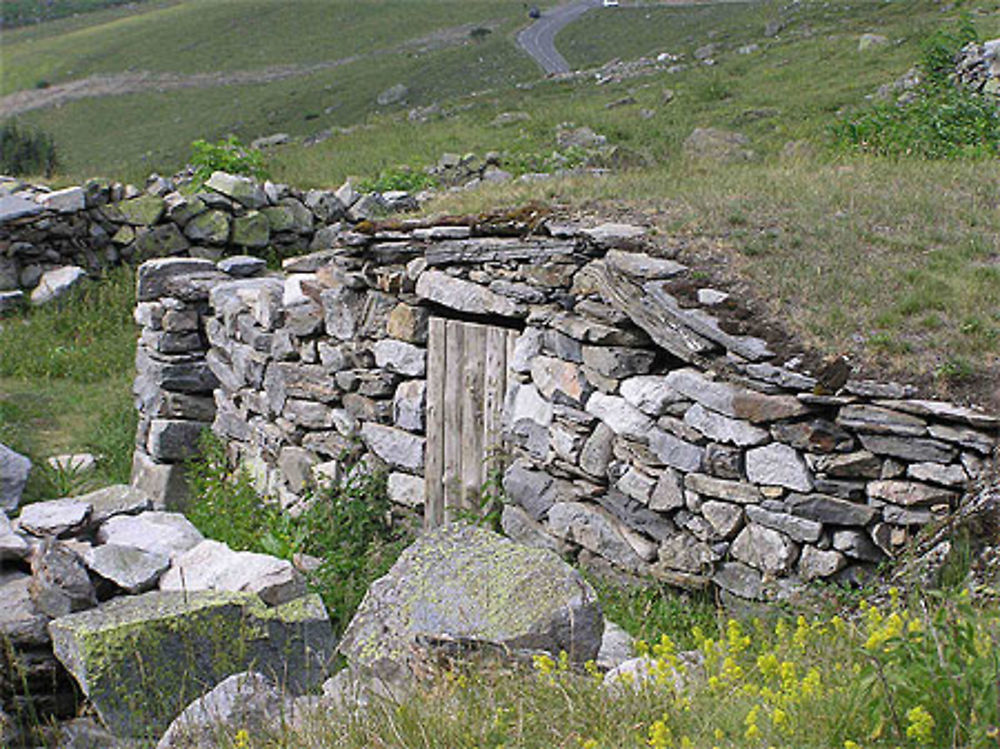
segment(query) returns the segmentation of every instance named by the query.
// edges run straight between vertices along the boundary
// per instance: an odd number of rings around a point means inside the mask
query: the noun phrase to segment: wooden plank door
[[[502,453],[502,408],[507,385],[507,362],[518,332],[499,327],[439,318],[431,318],[428,343],[427,432],[425,527],[432,528],[446,522],[454,509],[474,510],[479,508],[482,488]]]

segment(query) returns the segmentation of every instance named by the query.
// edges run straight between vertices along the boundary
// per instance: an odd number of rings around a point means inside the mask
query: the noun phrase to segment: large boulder
[[[318,596],[310,595],[270,609],[253,593],[158,591],[136,596],[113,599],[92,610],[60,617],[49,624],[55,655],[72,675],[105,724],[118,736],[158,737],[190,702],[231,675],[252,668],[294,695],[323,682],[336,644],[326,612]]]
[[[712,128],[696,128],[683,143],[683,152],[689,157],[728,163],[735,162],[749,161],[755,158],[755,153],[750,147],[750,140],[742,133]]]
[[[405,551],[387,575],[373,583],[347,629],[339,648],[354,671],[372,674],[394,684],[407,677],[419,648],[439,642],[455,642],[507,653],[544,651],[556,654],[565,651],[573,661],[581,663],[596,657],[601,645],[603,618],[595,592],[579,574],[550,551],[521,546],[483,528],[450,523],[424,535]]]
[[[18,505],[32,466],[31,460],[0,443],[0,509],[9,512],[15,509]]]

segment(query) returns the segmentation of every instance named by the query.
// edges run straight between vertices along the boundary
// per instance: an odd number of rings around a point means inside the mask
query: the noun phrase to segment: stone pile
[[[297,690],[321,682],[335,643],[321,601],[306,592],[303,576],[289,562],[265,555],[233,551],[223,544],[208,540],[181,514],[155,509],[149,496],[130,486],[112,486],[85,495],[25,505],[13,521],[0,512],[0,635],[8,645],[0,661],[0,705],[7,714],[62,718],[76,714],[81,690],[107,725],[120,735],[141,734],[151,726],[160,731],[197,693],[177,688],[182,682],[205,689],[254,660],[257,668],[283,674],[290,654],[282,643],[306,636],[315,656],[295,665],[297,677],[312,682],[292,686]],[[175,656],[203,635],[197,629],[207,621],[244,626],[248,617],[258,617],[269,629],[242,643],[238,637],[208,642],[198,663],[227,664],[227,673],[180,671],[192,667]],[[150,718],[149,725],[131,724],[135,706],[128,705],[121,687],[134,696],[148,695],[150,689],[175,690],[174,702],[157,700],[164,713]],[[145,673],[133,662],[138,653],[144,660]],[[126,647],[120,638],[127,635],[136,647]],[[16,737],[6,736],[7,745],[13,745]]]
[[[389,472],[389,495],[398,506],[419,509],[424,501],[428,320],[432,316],[491,323],[520,331],[510,357],[503,417],[508,457],[504,527],[510,536],[595,565],[608,565],[689,588],[713,585],[743,598],[779,597],[792,584],[817,579],[854,581],[905,546],[916,530],[950,510],[965,487],[982,473],[994,447],[998,419],[975,410],[917,398],[904,386],[807,372],[774,354],[774,344],[748,333],[736,299],[700,284],[689,269],[645,243],[644,229],[617,224],[588,228],[512,216],[437,225],[416,219],[337,234],[329,250],[287,260],[283,273],[234,280],[207,261],[188,272],[179,260],[153,261],[139,270],[144,341],[162,335],[153,321],[177,305],[196,305],[200,347],[175,369],[147,349],[139,355],[143,418],[139,439],[149,471],[168,471],[197,431],[210,422],[266,492],[291,508],[327,477],[338,475],[342,453],[357,449]],[[170,416],[179,383],[198,380],[200,408]],[[216,379],[212,414],[207,394]]]
[[[955,76],[958,81],[983,94],[995,97],[1000,95],[1000,39],[994,39],[981,43],[971,42],[963,47],[957,56],[955,63]]]
[[[489,152],[483,158],[471,153],[461,155],[453,153],[443,153],[436,164],[426,168],[425,172],[436,179],[444,187],[459,187],[470,189],[485,184],[508,182],[512,179],[512,175],[500,167],[501,155],[495,152]]]
[[[406,192],[360,193],[347,183],[335,191],[302,191],[268,182],[262,183],[217,171],[201,188],[194,188],[189,177],[174,180],[151,175],[145,190],[100,179],[56,191],[0,177],[0,313],[20,306],[28,295],[33,304],[47,303],[87,275],[124,262],[138,263],[151,258],[173,256],[218,259],[234,253],[290,255],[329,247],[329,235],[345,226],[416,207],[416,200]]]

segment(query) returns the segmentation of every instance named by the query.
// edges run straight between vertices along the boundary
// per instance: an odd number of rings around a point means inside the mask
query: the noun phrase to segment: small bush
[[[227,139],[212,143],[200,139],[193,142],[190,163],[194,170],[196,181],[205,182],[215,170],[262,179],[267,177],[263,156],[260,151],[245,146],[233,135]]]
[[[952,81],[955,56],[962,46],[975,39],[975,29],[966,17],[955,29],[939,30],[924,41],[921,66],[924,80],[913,92],[913,99],[906,104],[888,103],[879,104],[852,118],[843,119],[833,126],[834,139],[842,148],[885,156],[917,156],[934,159],[961,158],[988,158],[1000,155],[1000,112],[994,102]]]
[[[371,582],[385,573],[411,538],[408,531],[392,522],[384,474],[364,472],[360,466],[348,467],[343,479],[315,492],[306,502],[308,508],[294,517],[258,495],[245,471],[230,469],[223,444],[207,431],[200,444],[201,457],[191,463],[190,472],[193,500],[186,515],[208,537],[225,542],[232,548],[270,554],[291,560],[295,554],[306,554],[322,559],[321,565],[310,577],[310,584],[322,596],[334,627],[339,632],[345,628]]]
[[[0,172],[14,176],[37,175],[51,176],[59,164],[56,147],[51,137],[40,130],[22,130],[13,119],[0,126]]]
[[[403,167],[383,171],[376,178],[363,180],[359,183],[359,189],[363,192],[385,192],[397,190],[409,192],[417,192],[421,190],[436,188],[437,182],[430,175]]]

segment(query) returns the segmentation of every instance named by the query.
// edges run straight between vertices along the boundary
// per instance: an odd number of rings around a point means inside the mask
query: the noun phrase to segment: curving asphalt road
[[[547,11],[536,22],[519,33],[516,39],[521,48],[539,64],[547,74],[565,73],[570,71],[570,67],[566,60],[555,48],[554,39],[557,33],[563,28],[591,9],[602,5],[602,0],[577,0],[568,4],[557,7]]]

